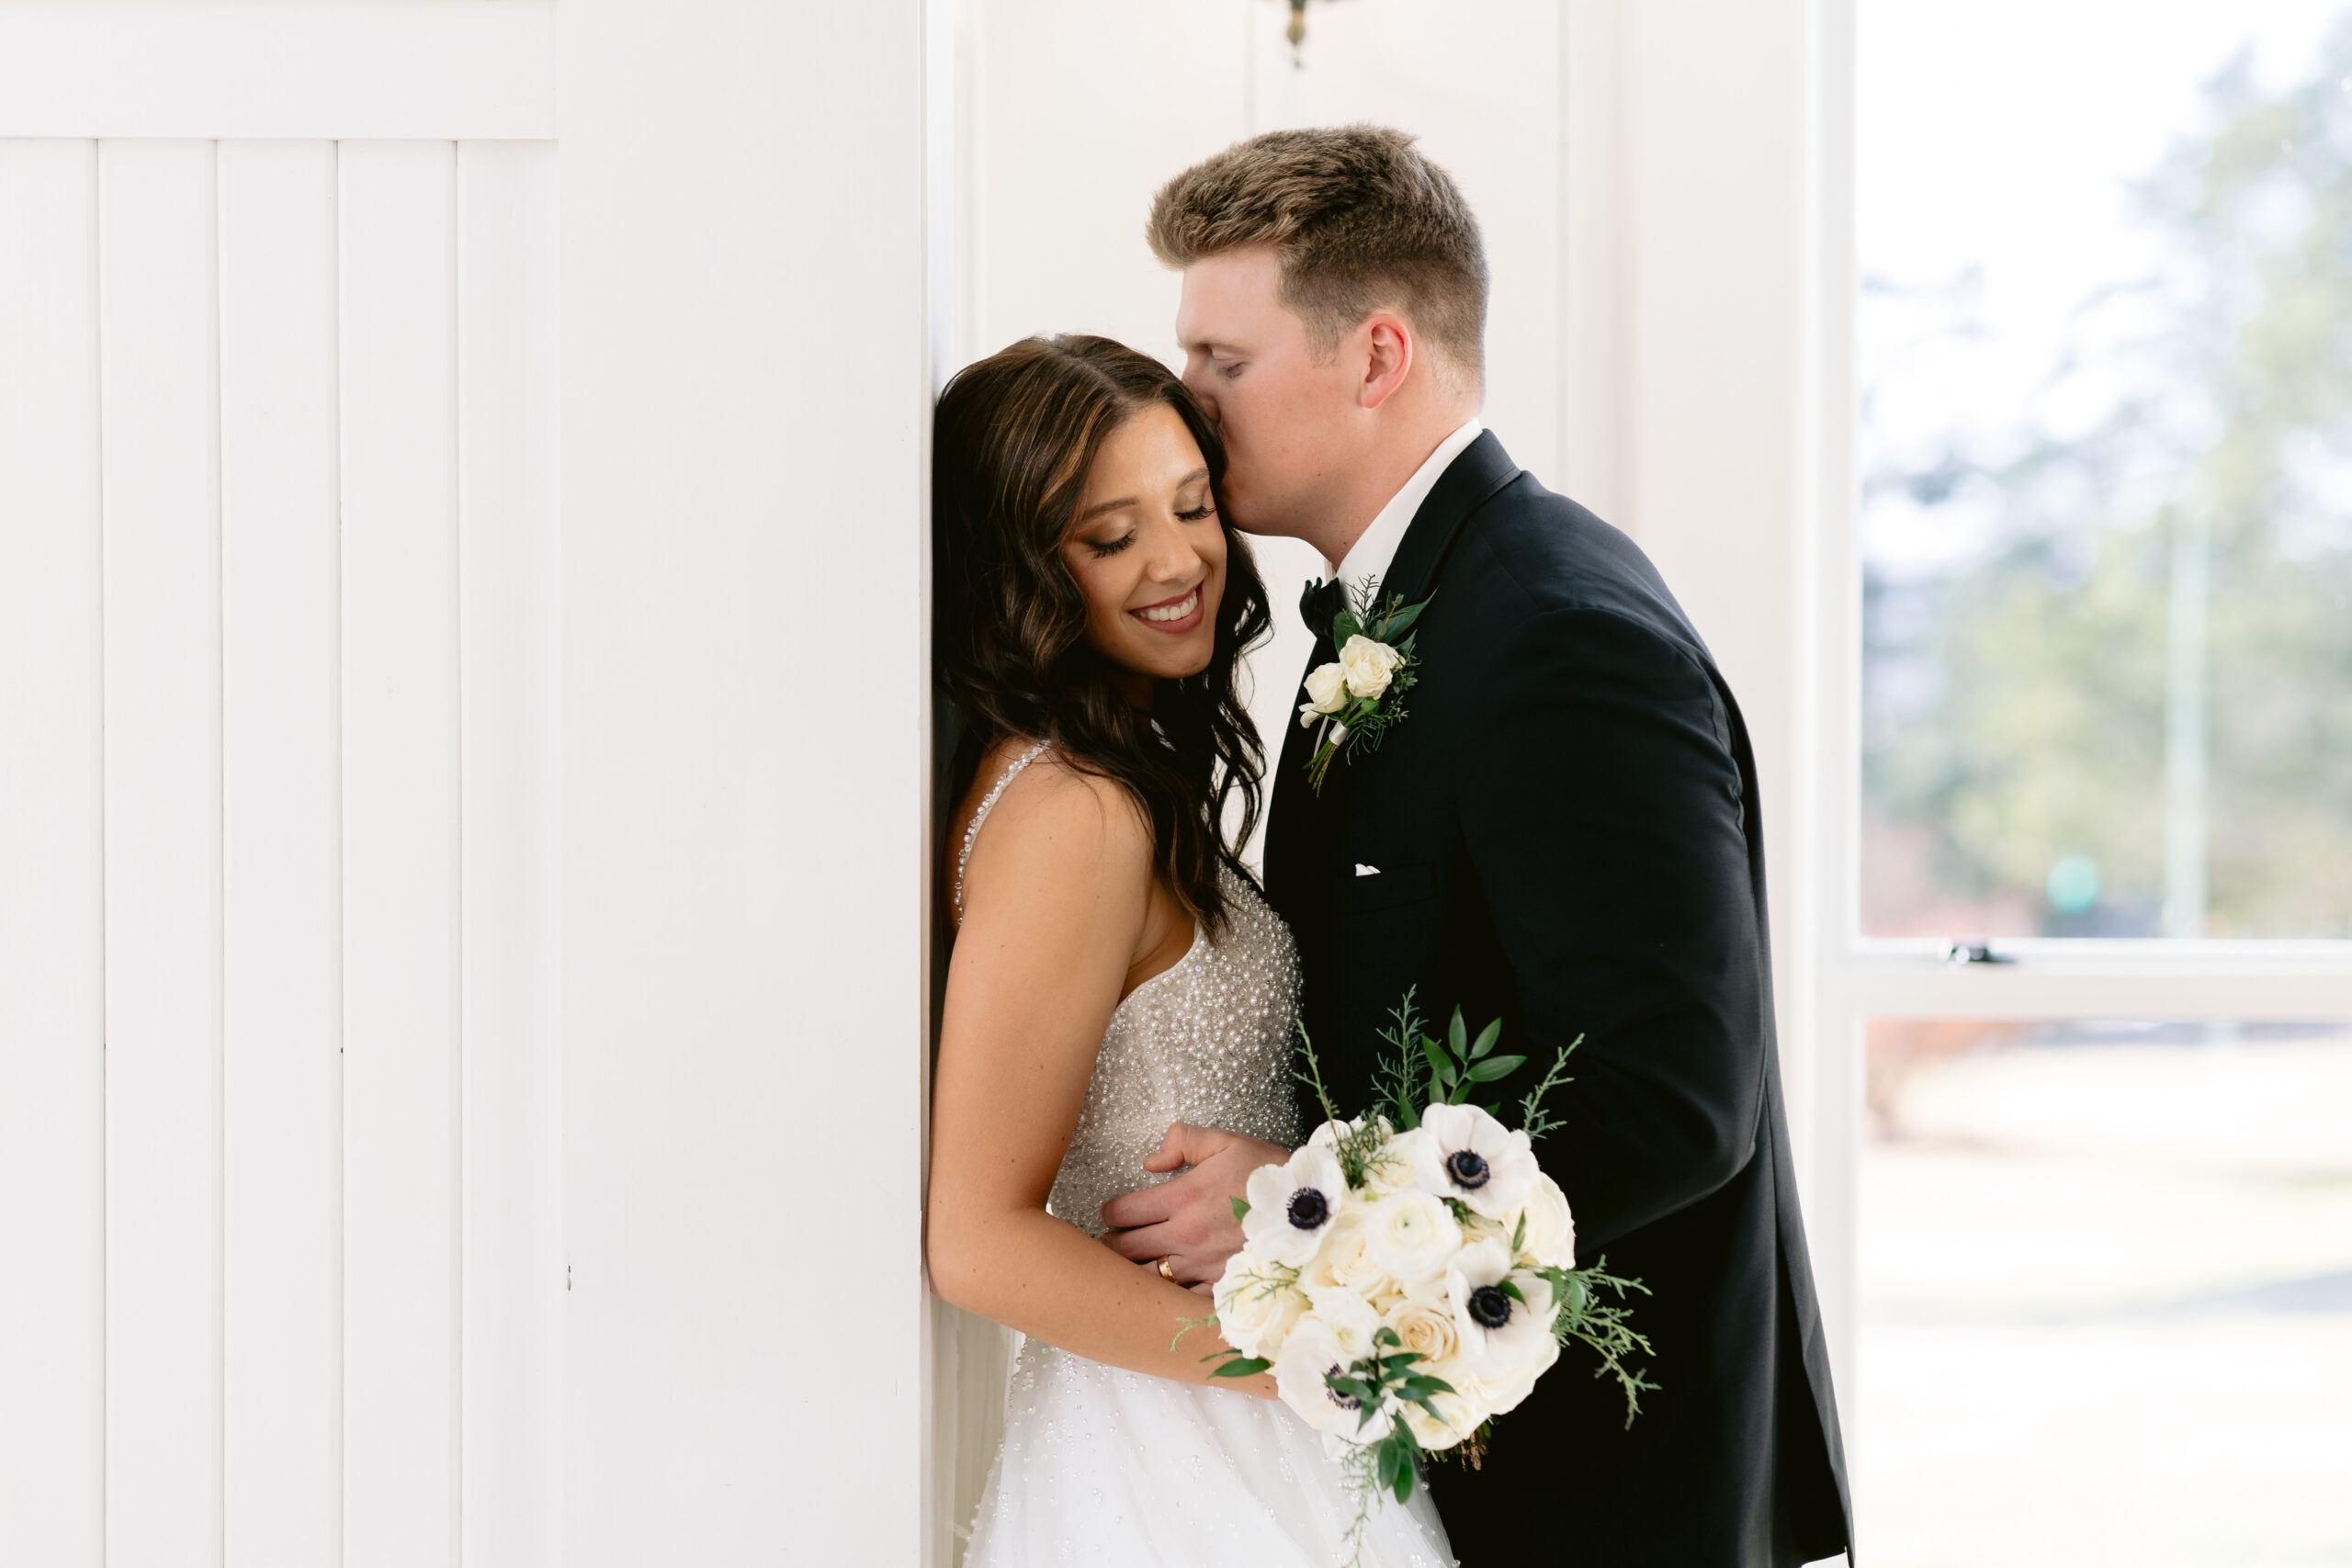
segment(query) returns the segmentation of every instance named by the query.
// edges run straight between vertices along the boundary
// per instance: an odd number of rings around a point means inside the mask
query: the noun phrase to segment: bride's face
[[[1086,599],[1088,643],[1114,664],[1138,675],[1171,679],[1200,673],[1210,662],[1227,564],[1227,539],[1216,511],[1206,462],[1182,418],[1165,404],[1154,404],[1129,418],[1102,440],[1073,523],[1061,547],[1065,561]]]

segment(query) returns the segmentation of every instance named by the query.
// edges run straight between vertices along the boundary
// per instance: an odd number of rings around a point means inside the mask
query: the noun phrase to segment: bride
[[[1210,1307],[1165,1258],[1138,1268],[1102,1243],[1104,1201],[1174,1172],[1154,1155],[1172,1122],[1234,1129],[1287,1147],[1299,1143],[1290,1074],[1299,970],[1294,942],[1235,855],[1258,815],[1262,750],[1234,687],[1238,654],[1269,626],[1265,595],[1246,547],[1219,513],[1220,442],[1189,391],[1159,362],[1103,338],[1024,341],[960,373],[939,401],[934,464],[937,657],[944,689],[967,723],[942,889],[956,927],[934,1084],[926,1256],[940,1295],[1027,1336],[1012,1373],[1004,1438],[971,1536],[972,1568],[1060,1562],[1323,1567],[1347,1560],[1357,1506],[1315,1430],[1279,1400],[1272,1375],[1212,1380],[1204,1357],[1226,1347],[1211,1327],[1177,1332]],[[1454,1562],[1425,1488],[1406,1506],[1374,1504],[1360,1545],[1365,1568],[1431,1568]]]

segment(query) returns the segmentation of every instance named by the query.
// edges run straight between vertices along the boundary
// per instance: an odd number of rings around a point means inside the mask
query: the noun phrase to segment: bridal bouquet
[[[1215,1322],[1227,1342],[1216,1376],[1273,1371],[1283,1400],[1323,1434],[1359,1497],[1358,1530],[1375,1497],[1410,1498],[1423,1455],[1453,1451],[1475,1466],[1483,1454],[1491,1419],[1516,1408],[1570,1343],[1587,1347],[1624,1388],[1630,1425],[1647,1382],[1625,1359],[1650,1351],[1623,1302],[1640,1283],[1574,1267],[1573,1216],[1560,1188],[1538,1168],[1531,1145],[1554,1126],[1543,1098],[1566,1078],[1568,1046],[1521,1103],[1515,1131],[1470,1097],[1521,1067],[1525,1057],[1496,1055],[1499,1020],[1471,1040],[1457,1010],[1443,1041],[1423,1032],[1409,992],[1382,1038],[1394,1052],[1381,1062],[1378,1103],[1368,1114],[1343,1121],[1332,1107],[1311,1044],[1301,1029],[1306,1072],[1329,1118],[1285,1164],[1256,1170],[1236,1207],[1247,1242],[1214,1287]]]

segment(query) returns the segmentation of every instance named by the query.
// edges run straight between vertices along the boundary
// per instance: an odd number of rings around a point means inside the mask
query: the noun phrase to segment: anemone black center
[[[1474,1321],[1489,1329],[1497,1329],[1507,1324],[1510,1316],[1511,1303],[1510,1297],[1497,1285],[1481,1286],[1470,1293],[1466,1304],[1468,1313]]]
[[[1312,1231],[1320,1228],[1329,1219],[1329,1207],[1327,1198],[1318,1189],[1307,1188],[1295,1192],[1289,1200],[1286,1213],[1289,1223],[1297,1229]]]
[[[1334,1403],[1343,1408],[1352,1410],[1361,1409],[1362,1402],[1359,1397],[1345,1393],[1331,1385],[1329,1380],[1345,1375],[1347,1371],[1344,1366],[1335,1363],[1326,1371],[1327,1391]]]
[[[1453,1183],[1464,1190],[1475,1190],[1484,1186],[1490,1178],[1490,1169],[1486,1160],[1475,1150],[1464,1148],[1453,1152],[1445,1159],[1445,1170]]]

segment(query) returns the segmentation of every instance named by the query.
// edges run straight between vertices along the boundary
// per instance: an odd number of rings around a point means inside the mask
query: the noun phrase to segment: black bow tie
[[[1310,579],[1306,582],[1300,600],[1301,614],[1309,630],[1320,637],[1329,637],[1334,620],[1339,613],[1348,605],[1344,587],[1339,582]]]

